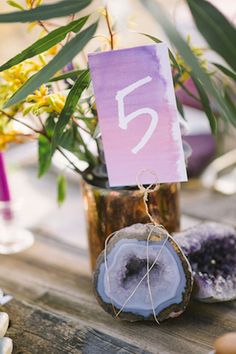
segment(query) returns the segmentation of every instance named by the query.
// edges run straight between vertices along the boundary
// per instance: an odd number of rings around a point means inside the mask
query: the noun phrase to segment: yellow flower
[[[31,60],[26,60],[24,62],[14,66],[7,70],[3,71],[0,75],[1,82],[5,83],[7,87],[7,89],[13,93],[25,83],[32,75],[43,67],[43,64],[39,62]]]
[[[34,8],[40,5],[41,5],[42,1],[43,0],[25,0],[26,8],[29,9]],[[11,0],[7,0],[7,3],[11,6],[21,10],[24,10],[24,7],[19,3],[17,2],[19,1]]]
[[[193,53],[197,58],[201,67],[207,72],[208,68],[208,64],[207,60],[203,57],[204,55],[204,49],[191,45],[191,40],[190,36],[187,36],[187,43],[189,47]],[[191,67],[188,66],[181,56],[180,56],[178,52],[176,55],[176,60],[180,67],[182,67],[184,70],[182,75],[180,76],[179,81],[183,83],[189,79],[190,77],[189,72],[191,71]],[[176,85],[175,88],[178,88],[178,85]]]
[[[38,62],[37,60],[27,60],[1,73],[0,74],[0,109],[4,104],[30,77],[41,69],[48,62],[46,62],[44,54],[40,54]],[[37,116],[44,112],[49,113],[60,113],[64,106],[66,98],[63,94],[59,93],[49,93],[49,89],[46,85],[42,85],[40,88],[26,98],[24,102],[22,102],[17,105],[10,107],[10,112],[9,110],[5,111],[9,114],[14,116],[18,112],[23,111],[23,114],[26,115],[31,112]],[[53,50],[56,51],[57,50],[54,46]],[[1,119],[1,113],[0,116]]]
[[[24,7],[16,1],[12,0],[7,0],[7,4],[13,7],[18,9],[19,10],[24,10]]]
[[[0,151],[4,150],[7,146],[8,144],[13,142],[16,143],[22,143],[26,141],[29,137],[29,135],[21,134],[23,133],[16,131],[12,130],[8,132],[0,132]]]
[[[47,55],[54,56],[58,53],[59,49],[59,45],[56,45],[54,46],[48,50],[45,54]]]
[[[32,94],[27,97],[26,102],[31,104],[24,109],[23,113],[24,115],[29,114],[27,113],[31,112],[36,115],[39,115],[45,112],[48,113],[60,113],[64,106],[66,99],[66,97],[60,93],[55,93],[49,94],[49,91],[46,85],[42,85],[39,90],[37,90]]]
[[[42,4],[43,0],[35,0],[34,5],[36,7]]]
[[[43,0],[25,0],[27,8],[29,9],[34,8],[40,5],[41,5],[42,1]]]
[[[32,75],[43,67],[43,63],[31,60],[26,60],[26,61],[0,73],[0,108],[2,108],[7,101]],[[9,115],[14,116],[18,112],[23,111],[24,102],[22,102],[13,106],[6,110]],[[7,124],[8,123],[1,119],[5,116],[0,113],[0,120],[1,118],[0,127],[3,123]]]
[[[38,22],[33,22],[29,24],[27,28],[30,33],[38,24]]]
[[[5,129],[9,128],[10,122],[6,115],[13,116],[22,111],[24,116],[30,113],[38,116],[43,113],[54,113],[59,114],[63,108],[65,103],[66,97],[60,93],[51,93],[46,85],[42,85],[41,87],[30,95],[23,101],[5,110],[6,114],[2,113],[0,112],[0,133],[6,133]],[[59,46],[55,46],[46,52],[41,54],[35,59],[29,59],[6,70],[0,73],[0,110],[4,105],[15,92],[33,75],[43,68],[47,63],[46,56],[53,56],[57,53]],[[41,3],[41,1],[33,2],[28,0],[27,5],[29,6]]]

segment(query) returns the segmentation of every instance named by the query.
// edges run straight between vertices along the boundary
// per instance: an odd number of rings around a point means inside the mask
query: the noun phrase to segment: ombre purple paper
[[[157,182],[163,183],[183,181],[187,179],[180,129],[178,121],[175,97],[167,47],[163,43],[155,45],[145,46],[93,54],[89,54],[89,62],[95,94],[99,120],[104,148],[110,186],[137,185],[137,178],[142,170],[153,172],[151,173],[143,173],[141,183],[146,184]]]

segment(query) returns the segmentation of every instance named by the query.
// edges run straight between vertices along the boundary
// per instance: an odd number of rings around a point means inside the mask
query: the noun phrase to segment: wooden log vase
[[[150,222],[148,215],[147,215],[143,201],[143,192],[136,188],[131,189],[109,188],[88,182],[84,178],[81,183],[87,223],[87,228],[91,267],[94,270],[97,258],[101,251],[104,249],[105,241],[108,235],[124,227],[137,223],[146,223]],[[180,225],[179,194],[179,184],[171,183],[173,184],[162,184],[159,189],[149,195],[148,206],[151,214],[156,222],[162,224],[170,233],[179,231]]]

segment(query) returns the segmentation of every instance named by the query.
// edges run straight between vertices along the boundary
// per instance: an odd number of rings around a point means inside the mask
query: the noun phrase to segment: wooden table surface
[[[224,333],[236,329],[236,302],[217,304],[205,304],[192,301],[183,315],[176,319],[170,320],[158,325],[154,323],[128,323],[113,319],[98,306],[92,290],[82,209],[78,185],[70,185],[68,200],[61,211],[57,211],[54,199],[54,176],[49,175],[42,182],[35,179],[35,167],[28,167],[23,170],[14,170],[11,174],[11,182],[18,195],[24,193],[23,213],[29,220],[35,211],[42,216],[29,226],[36,236],[36,241],[32,248],[22,253],[9,256],[0,256],[0,285],[5,292],[13,295],[14,299],[1,309],[10,313],[11,323],[7,335],[14,339],[14,353],[23,354],[61,354],[74,353],[95,354],[112,353],[199,354],[206,354],[210,352],[214,339]],[[236,196],[228,197],[196,189],[183,190],[181,195],[184,227],[204,219],[221,221],[236,226]],[[44,193],[46,199],[35,198]]]

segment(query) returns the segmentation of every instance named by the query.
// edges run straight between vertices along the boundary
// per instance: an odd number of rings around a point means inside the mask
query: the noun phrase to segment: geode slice
[[[236,298],[236,232],[232,227],[216,223],[204,223],[193,227],[183,232],[174,234],[175,239],[184,252],[191,264],[195,279],[193,295],[198,299],[205,302],[209,302],[228,301]]]
[[[97,298],[101,306],[109,313],[115,317],[129,321],[148,320],[155,320],[153,310],[158,321],[162,321],[168,318],[179,316],[185,309],[189,301],[193,282],[191,267],[187,259],[177,244],[169,236],[166,230],[159,227],[154,227],[150,224],[135,224],[118,231],[108,244],[106,255],[106,259],[107,263],[105,265],[105,252],[103,251],[98,258],[94,276],[94,287]],[[149,284],[147,274],[147,243],[148,245],[148,267],[151,268],[149,275]]]

